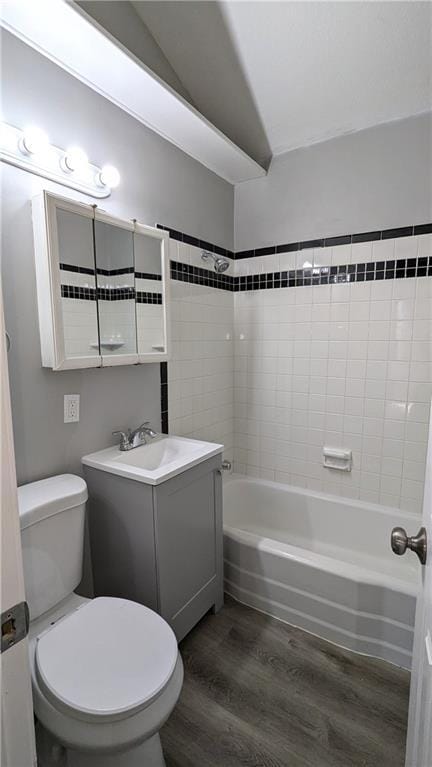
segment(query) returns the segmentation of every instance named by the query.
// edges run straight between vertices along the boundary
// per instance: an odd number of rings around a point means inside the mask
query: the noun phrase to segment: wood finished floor
[[[185,668],[185,680],[179,703],[161,733],[167,767],[346,767],[403,767],[409,690],[409,673],[390,665],[352,653],[246,607],[227,597],[225,606],[218,615],[208,614],[183,641],[180,646]]]

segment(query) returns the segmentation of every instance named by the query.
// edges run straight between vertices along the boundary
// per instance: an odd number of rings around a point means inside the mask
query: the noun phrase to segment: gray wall
[[[30,199],[43,188],[88,202],[94,200],[5,164],[2,169],[3,200],[2,217],[2,267],[6,322],[12,341],[9,359],[18,482],[23,483],[64,471],[80,472],[80,456],[113,443],[111,431],[148,419],[159,427],[160,409],[159,365],[155,365],[56,373],[41,367],[37,312]],[[95,164],[110,162],[120,169],[122,184],[101,206],[111,213],[153,224],[158,221],[232,249],[233,241],[233,190],[231,186],[22,43],[6,33],[2,37],[2,92],[4,120],[19,127],[33,122],[48,131],[52,143],[65,147],[73,143],[81,144]],[[63,424],[63,396],[66,392],[81,394],[81,419],[79,424]]]
[[[281,155],[273,159],[267,177],[238,184],[235,190],[235,249],[240,250],[280,243],[429,222],[432,218],[431,170],[432,166],[432,119],[430,114],[376,127]]]

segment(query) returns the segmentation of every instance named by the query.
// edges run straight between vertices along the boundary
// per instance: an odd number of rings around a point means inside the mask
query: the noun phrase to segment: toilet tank
[[[88,495],[86,483],[82,478],[69,474],[64,474],[28,484],[18,488],[18,500],[23,556],[25,590],[30,613],[30,621],[35,619],[73,593],[81,580],[82,572],[85,508]]]

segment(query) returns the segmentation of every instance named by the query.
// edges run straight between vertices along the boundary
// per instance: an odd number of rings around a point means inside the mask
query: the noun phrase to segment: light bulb
[[[88,164],[88,158],[85,152],[80,147],[69,147],[60,160],[60,165],[65,172],[83,172]]]
[[[38,127],[32,126],[25,129],[22,136],[19,141],[19,148],[23,154],[38,154],[44,151],[49,146],[49,140],[47,134]]]
[[[98,175],[98,183],[102,186],[106,186],[112,188],[114,188],[118,186],[120,182],[120,175],[118,170],[114,166],[110,165],[105,165],[102,169]]]

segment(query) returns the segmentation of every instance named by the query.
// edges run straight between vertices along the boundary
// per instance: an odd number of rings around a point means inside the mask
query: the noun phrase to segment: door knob
[[[406,552],[407,548],[416,553],[422,565],[426,565],[427,553],[427,536],[425,527],[421,527],[417,535],[416,536],[408,537],[404,528],[400,527],[396,527],[392,529],[391,538],[391,547],[394,553],[398,555],[402,555]]]

